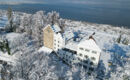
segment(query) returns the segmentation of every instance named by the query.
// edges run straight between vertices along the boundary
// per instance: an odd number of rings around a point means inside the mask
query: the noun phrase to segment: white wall
[[[80,59],[85,60],[89,59],[91,61],[94,63],[94,65],[98,65],[99,59],[100,59],[100,54],[102,52],[96,51],[96,50],[89,49],[81,45],[79,45],[77,50],[77,57],[79,57]],[[95,60],[92,59],[93,56],[95,58]],[[88,58],[85,57],[87,54]],[[96,53],[93,53],[93,51],[95,51]],[[82,48],[83,50],[79,49]],[[80,55],[80,54],[82,54]],[[87,46],[87,45],[86,45]],[[82,56],[81,55],[82,55]]]
[[[62,33],[56,33],[58,34],[54,33],[54,44],[53,42],[54,47],[54,51],[58,51],[56,50],[61,49],[64,47],[65,43],[64,39],[61,34]]]

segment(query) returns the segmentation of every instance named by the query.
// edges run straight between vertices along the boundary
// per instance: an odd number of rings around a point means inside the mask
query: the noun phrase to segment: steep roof
[[[60,27],[56,24],[55,23],[52,27],[53,31],[56,32],[60,32],[61,31]]]
[[[66,48],[74,51],[78,51],[77,50],[78,43],[72,41],[72,42],[66,44],[65,47]]]
[[[61,31],[60,26],[59,28],[58,24],[53,24],[55,25],[50,26],[52,25],[48,25],[43,29],[44,31],[47,27],[51,27],[54,32],[56,33]]]
[[[94,40],[93,39],[89,39],[84,41],[83,41],[79,43],[79,46],[86,47],[88,49],[95,50],[101,52],[101,50]]]

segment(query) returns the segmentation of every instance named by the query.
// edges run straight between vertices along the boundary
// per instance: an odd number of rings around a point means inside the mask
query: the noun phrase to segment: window
[[[96,51],[92,51],[92,53],[96,54],[97,52]]]
[[[96,60],[95,57],[91,57],[92,60]]]
[[[93,65],[93,62],[90,62],[90,65]]]
[[[81,52],[79,55],[82,56]]]
[[[85,56],[86,60],[88,57],[86,54]]]
[[[90,71],[89,73],[88,71],[88,75],[91,75]]]
[[[77,54],[76,50],[75,52],[74,50],[73,54]]]
[[[59,48],[59,45],[58,46]]]
[[[47,31],[50,32],[49,28]]]
[[[90,67],[89,69],[90,71],[94,71],[94,68]]]
[[[85,60],[84,63],[88,64],[88,60]]]
[[[85,65],[82,66],[87,69],[87,66]]]
[[[78,58],[79,61],[82,59]]]
[[[81,50],[83,50],[83,48],[78,48]]]
[[[58,43],[60,43],[59,40]]]
[[[89,52],[91,50],[85,49],[86,52]]]

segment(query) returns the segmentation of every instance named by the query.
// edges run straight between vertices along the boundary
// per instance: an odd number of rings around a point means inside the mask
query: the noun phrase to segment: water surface
[[[36,11],[43,10],[47,12],[54,11],[55,11],[59,12],[61,17],[63,18],[75,20],[82,21],[92,22],[96,23],[105,24],[109,24],[117,26],[128,26],[126,27],[130,28],[130,3],[126,3],[129,2],[130,2],[130,1],[124,0],[125,1],[121,0],[117,0],[118,2],[119,3],[113,2],[106,2],[105,4],[105,1],[105,0],[104,1],[104,2],[96,3],[91,3],[93,2],[86,4],[81,4],[83,5],[79,4],[27,4],[13,5],[0,5],[0,9],[7,9],[8,7],[8,6],[12,7],[14,11],[20,11],[28,13],[35,13]],[[106,0],[107,1],[109,0]]]

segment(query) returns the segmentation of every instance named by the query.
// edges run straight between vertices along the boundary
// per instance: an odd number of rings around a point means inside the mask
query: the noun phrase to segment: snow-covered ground
[[[0,60],[8,62],[8,64],[15,65],[16,65],[16,61],[18,60],[16,56],[14,55],[8,55],[8,53],[4,53],[0,51]]]
[[[14,54],[8,55],[7,51],[6,53],[4,53],[0,51],[0,60],[6,61],[7,62],[12,65],[15,65],[18,59],[18,54]],[[19,39],[19,35],[20,36],[23,34],[15,33],[9,33],[4,35],[8,40],[11,45],[15,43],[13,43],[15,39],[16,42],[18,37]]]

